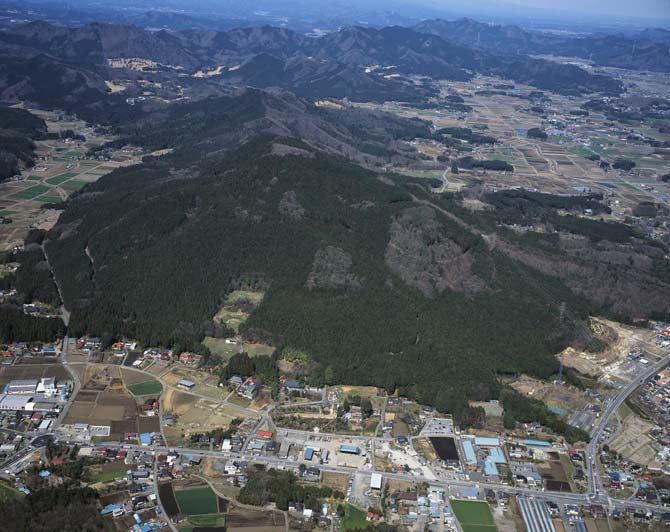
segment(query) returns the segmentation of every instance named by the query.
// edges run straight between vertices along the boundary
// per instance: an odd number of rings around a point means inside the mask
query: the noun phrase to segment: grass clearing
[[[12,487],[0,482],[0,503],[3,502],[20,497],[20,492]]]
[[[366,529],[371,525],[366,519],[367,514],[365,511],[350,504],[345,505],[345,514],[341,521],[341,527],[340,525],[341,531]]]
[[[190,516],[188,520],[193,526],[198,527],[221,527],[225,526],[225,516],[222,514],[203,514],[197,515]]]
[[[13,197],[19,199],[33,199],[49,191],[51,189],[45,185],[35,185],[14,194]]]
[[[100,472],[91,477],[90,483],[94,483],[105,482],[113,480],[117,478],[121,478],[126,476],[126,473],[123,471],[109,471],[105,472]]]
[[[225,300],[232,302],[236,302],[242,300],[249,301],[253,303],[258,304],[263,300],[265,293],[261,291],[256,292],[243,290],[235,290],[228,294]]]
[[[489,505],[485,502],[481,501],[451,500],[450,502],[453,510],[461,526],[463,532],[493,532],[497,531]]]
[[[619,416],[621,417],[622,421],[626,419],[629,416],[634,413],[632,409],[630,407],[626,402],[624,402],[619,409]]]
[[[89,182],[78,180],[77,180],[72,179],[67,181],[64,185],[67,188],[80,189],[89,184]]]
[[[157,394],[161,393],[162,389],[161,383],[157,380],[151,380],[146,382],[135,384],[126,387],[132,394],[136,396]]]
[[[181,512],[187,515],[210,514],[215,514],[218,510],[218,504],[216,494],[208,487],[203,488],[199,488],[183,490],[175,490],[175,496],[179,505]]]

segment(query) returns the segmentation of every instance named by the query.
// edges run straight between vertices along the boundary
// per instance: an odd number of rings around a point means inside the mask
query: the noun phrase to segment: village
[[[632,524],[661,527],[670,522],[670,513],[663,508],[670,503],[670,443],[667,428],[670,387],[670,370],[666,368],[670,334],[669,324],[657,323],[652,330],[635,332],[635,346],[620,332],[625,349],[611,359],[587,361],[600,371],[597,388],[581,390],[561,380],[541,386],[528,379],[512,383],[522,393],[531,393],[589,433],[599,447],[594,457],[591,445],[572,444],[539,423],[518,424],[513,430],[503,427],[504,408],[496,401],[472,403],[486,413],[481,427],[462,430],[449,414],[370,386],[309,386],[291,373],[281,374],[276,394],[255,373],[225,376],[200,354],[139,346],[133,339],[105,344],[100,337],[66,338],[57,344],[17,343],[3,346],[0,370],[0,456],[6,489],[27,493],[41,483],[58,483],[71,476],[100,492],[100,513],[115,530],[191,529],[203,526],[243,529],[253,526],[307,530],[315,527],[345,531],[377,523],[397,524],[415,530],[463,531],[525,528],[530,531],[619,530]],[[306,501],[303,491],[293,491],[295,498],[251,509],[244,501],[259,479],[273,471],[286,474],[296,482],[323,495]],[[562,356],[566,364],[586,364],[577,352]],[[239,351],[245,346],[237,336],[225,344]]]

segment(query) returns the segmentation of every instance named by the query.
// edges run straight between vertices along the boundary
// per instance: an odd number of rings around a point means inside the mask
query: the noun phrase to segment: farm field
[[[212,514],[218,512],[218,503],[216,494],[207,486],[202,488],[198,488],[179,490],[175,490],[174,494],[179,506],[181,512],[187,515]]]
[[[130,370],[123,367],[121,369],[121,376],[123,380],[126,387],[137,384],[142,383],[153,380],[151,376],[139,371]],[[129,356],[129,358],[132,357],[132,352]]]
[[[464,532],[495,532],[496,528],[491,511],[487,503],[480,501],[451,500],[450,503],[463,531]]]
[[[55,177],[47,179],[47,183],[54,185],[58,185],[77,175],[76,173],[66,173]]]
[[[179,508],[174,493],[173,487],[171,482],[167,482],[159,484],[158,491],[161,502],[167,514],[171,517],[177,515],[179,512]]]
[[[232,507],[226,517],[226,525],[228,532],[261,532],[282,532],[286,530],[286,522],[283,512],[275,511],[251,510],[244,508]]]
[[[42,194],[50,190],[48,186],[42,185],[35,185],[14,194],[13,197],[19,199],[33,199]]]
[[[88,182],[74,179],[70,179],[63,184],[63,188],[67,190],[67,189],[71,189],[78,190],[90,183]]]
[[[475,158],[503,160],[514,166],[514,172],[483,171],[476,169],[462,169],[457,176],[447,171],[447,190],[455,189],[477,180],[484,180],[489,187],[496,189],[515,187],[533,188],[545,193],[574,194],[576,190],[586,189],[609,196],[612,209],[611,219],[621,220],[631,213],[637,204],[643,201],[659,202],[667,205],[670,201],[670,184],[659,184],[658,177],[668,166],[668,161],[652,147],[631,141],[622,133],[612,128],[603,114],[591,113],[588,120],[572,119],[554,129],[521,103],[515,95],[481,91],[482,86],[492,88],[499,80],[480,76],[476,81],[451,82],[443,87],[445,92],[457,92],[473,110],[466,114],[446,109],[420,109],[386,103],[382,109],[404,117],[430,120],[436,128],[451,127],[465,127],[477,131],[482,131],[498,140],[497,144],[478,146],[475,152],[448,150],[453,158],[474,153]],[[422,169],[398,168],[398,172],[421,177],[437,177],[450,166],[434,159]],[[599,159],[593,160],[594,154],[611,163],[618,158],[629,159],[637,164],[633,172],[601,168]],[[568,97],[552,95],[550,107],[557,112],[566,114],[581,102]],[[547,128],[550,137],[545,141],[527,137],[528,129]],[[431,143],[417,143],[417,150],[432,158],[439,154]],[[377,104],[361,103],[356,106],[378,109],[383,107]],[[515,82],[515,90],[525,91],[533,89]],[[649,127],[646,134],[657,134],[656,128]]]
[[[65,142],[59,139],[36,140],[36,156],[40,159],[36,167],[22,171],[22,181],[6,181],[0,184],[0,211],[11,211],[12,223],[0,225],[0,250],[10,249],[22,242],[31,227],[47,230],[51,229],[60,215],[60,211],[48,208],[50,204],[59,203],[65,200],[69,195],[117,168],[137,162],[138,158],[135,154],[118,151],[112,155],[112,161],[83,160],[89,150],[114,139],[109,135],[101,135],[83,121],[58,118],[57,113],[36,109],[27,109],[46,121],[50,134],[68,130],[85,131],[86,141]]]
[[[35,199],[35,201],[46,204],[53,203],[60,203],[64,201],[65,200],[61,197],[56,195],[51,195],[45,194],[47,195],[40,196]]]
[[[162,390],[162,386],[160,382],[156,380],[150,380],[150,381],[134,384],[126,387],[132,394],[136,396],[149,395],[153,395],[160,394]]]
[[[17,379],[39,379],[43,378],[54,377],[59,381],[70,380],[70,375],[66,369],[60,364],[54,363],[53,365],[45,366],[13,366],[0,368],[0,388],[4,387],[9,381]]]
[[[70,408],[63,424],[85,423],[95,425],[110,426],[110,438],[119,437],[125,432],[138,432],[138,422],[140,418],[138,414],[138,406],[134,398],[126,390],[120,375],[119,367],[112,366],[91,365],[85,367],[81,377],[82,386]]]

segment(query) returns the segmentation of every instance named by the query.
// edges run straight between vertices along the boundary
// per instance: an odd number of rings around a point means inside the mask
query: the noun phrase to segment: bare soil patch
[[[4,367],[0,368],[0,386],[3,386],[12,380],[23,379],[37,379],[54,377],[58,380],[69,380],[71,377],[67,370],[60,364],[54,364],[47,366],[18,366]]]
[[[227,518],[227,529],[245,528],[245,532],[252,532],[250,529],[262,528],[264,532],[278,529],[285,530],[285,518],[283,513],[276,511],[270,511],[252,510],[244,508],[233,507],[229,512]]]
[[[121,369],[121,374],[124,384],[128,386],[145,382],[153,380],[151,376],[146,374],[130,370],[125,369]]]

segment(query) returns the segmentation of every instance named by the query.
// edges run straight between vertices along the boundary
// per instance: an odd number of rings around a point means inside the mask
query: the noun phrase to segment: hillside
[[[663,30],[648,30],[640,33],[634,38],[623,35],[597,35],[582,37],[560,36],[528,31],[517,26],[491,25],[465,18],[453,21],[439,19],[424,21],[413,27],[415,30],[478,49],[500,53],[515,54],[546,54],[571,57],[579,57],[593,61],[596,65],[639,70],[648,70],[666,72],[670,71],[670,46],[667,36],[668,32]]]
[[[404,164],[419,160],[423,157],[406,143],[418,137],[433,138],[430,123],[419,119],[402,118],[391,114],[352,107],[330,108],[317,106],[288,92],[279,90],[269,91],[248,89],[237,96],[212,98],[200,101],[174,105],[168,109],[148,114],[141,119],[118,126],[121,137],[115,144],[122,145],[129,143],[157,150],[188,145],[190,150],[206,154],[236,146],[260,135],[298,138],[312,147],[356,161],[368,167],[377,166],[387,163]]]
[[[35,146],[33,140],[45,137],[48,128],[43,120],[23,109],[0,107],[0,181],[19,173],[22,168],[32,166]]]
[[[236,100],[209,101],[210,117],[195,135],[180,135],[180,124],[196,123],[203,116],[185,106],[181,118],[152,123],[135,141],[153,145],[161,128],[176,149],[171,154],[113,172],[86,188],[68,204],[56,227],[47,236],[46,247],[71,315],[71,334],[129,335],[147,343],[202,350],[199,343],[227,293],[241,286],[265,288],[266,296],[242,329],[245,336],[306,350],[317,363],[309,379],[376,385],[396,389],[459,415],[465,411],[467,398],[489,398],[498,395],[497,374],[525,372],[548,378],[556,369],[554,354],[571,342],[584,340],[582,321],[591,312],[617,313],[635,319],[653,312],[667,315],[670,287],[647,270],[615,264],[622,251],[643,245],[625,227],[595,222],[585,224],[556,214],[568,200],[509,198],[529,204],[518,223],[549,219],[561,233],[599,242],[591,251],[593,263],[602,263],[600,289],[589,283],[593,272],[582,267],[587,247],[515,238],[497,225],[495,214],[470,212],[462,208],[458,196],[435,197],[415,186],[406,186],[311,146],[311,128],[295,129],[292,139],[279,133],[266,117],[277,116],[275,97],[252,92]],[[651,305],[638,301],[612,307],[635,283],[649,283],[649,289],[660,292]],[[235,107],[245,111],[232,120],[224,110]],[[568,309],[563,323],[559,318],[561,301]],[[624,267],[630,281],[620,283],[620,269]],[[500,206],[510,224],[515,210],[509,212]],[[493,205],[502,200],[481,196]]]

